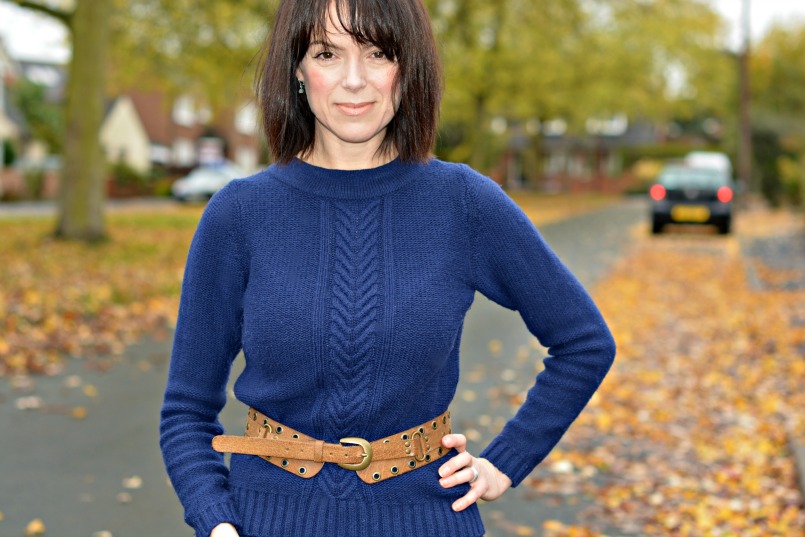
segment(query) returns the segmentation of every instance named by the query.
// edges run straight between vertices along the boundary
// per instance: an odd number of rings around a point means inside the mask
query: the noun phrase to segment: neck
[[[352,144],[345,143],[335,144],[330,143],[322,137],[317,136],[313,149],[308,155],[297,157],[302,161],[315,166],[323,168],[343,170],[356,170],[376,168],[388,163],[397,158],[398,154],[396,150],[384,153],[379,151],[380,143]]]

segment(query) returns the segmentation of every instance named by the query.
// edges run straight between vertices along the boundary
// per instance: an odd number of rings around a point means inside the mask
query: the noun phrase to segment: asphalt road
[[[170,341],[144,341],[131,347],[109,367],[104,361],[71,360],[64,373],[54,377],[36,377],[27,384],[0,382],[0,536],[22,537],[31,520],[41,519],[50,537],[169,537],[193,534],[183,522],[181,509],[166,478],[158,446],[158,418],[170,349]],[[512,406],[501,401],[526,389],[532,382],[543,352],[534,342],[517,315],[479,296],[468,314],[462,345],[462,379],[453,408],[456,424],[472,433],[471,448],[477,451],[490,440],[495,428],[512,415]],[[541,228],[545,238],[587,287],[602,277],[630,241],[631,228],[644,217],[643,203],[633,200]],[[542,519],[551,518],[571,522],[586,500],[578,497],[569,501],[530,497],[527,486],[509,491],[500,501],[482,506],[489,537],[513,535],[521,525],[538,529]],[[230,431],[241,434],[242,406],[235,400],[225,408],[221,420]]]

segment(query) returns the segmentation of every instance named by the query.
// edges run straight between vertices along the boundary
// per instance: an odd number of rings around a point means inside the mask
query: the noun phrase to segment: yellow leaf
[[[25,536],[30,537],[44,534],[46,530],[45,526],[42,520],[37,518],[31,521],[27,526],[25,530]]]

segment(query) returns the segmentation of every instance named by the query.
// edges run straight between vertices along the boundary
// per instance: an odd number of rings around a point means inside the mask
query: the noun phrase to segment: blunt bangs
[[[390,60],[397,61],[401,51],[400,36],[395,28],[394,21],[381,7],[390,7],[373,0],[334,0],[336,20],[330,21],[330,9],[331,1],[325,0],[318,0],[313,3],[317,15],[303,35],[298,36],[300,44],[304,44],[304,49],[298,57],[296,61],[301,62],[309,44],[313,42],[330,43],[326,31],[328,23],[332,22],[335,27],[339,26],[358,43],[362,45],[371,44],[383,51]]]
[[[296,156],[305,156],[312,151],[315,140],[315,119],[304,94],[297,94],[296,71],[312,42],[330,43],[326,27],[331,24],[342,29],[361,45],[373,44],[398,66],[395,85],[400,97],[400,105],[388,127],[378,153],[390,154],[396,150],[402,161],[426,161],[435,142],[441,91],[441,67],[427,12],[421,0],[281,0],[274,25],[263,48],[255,89],[261,109],[263,130],[274,158],[281,163],[286,163]],[[335,20],[331,20],[330,5],[334,5]]]

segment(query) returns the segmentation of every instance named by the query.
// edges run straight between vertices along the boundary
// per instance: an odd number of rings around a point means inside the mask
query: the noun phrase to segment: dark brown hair
[[[315,119],[304,94],[299,94],[296,71],[312,41],[327,41],[326,30],[330,3],[335,1],[336,13],[341,26],[359,43],[375,45],[399,66],[395,86],[400,96],[400,104],[388,127],[378,153],[387,154],[396,149],[402,161],[426,161],[435,141],[441,92],[441,67],[427,11],[421,0],[281,0],[274,24],[264,46],[255,82],[255,89],[261,110],[263,129],[273,156],[279,163],[287,163],[295,156],[309,154],[315,142]]]

